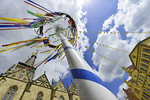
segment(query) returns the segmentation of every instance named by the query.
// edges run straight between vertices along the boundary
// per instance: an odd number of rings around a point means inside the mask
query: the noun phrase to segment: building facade
[[[130,88],[126,89],[123,89],[123,90],[127,95],[126,100],[139,100],[131,90]]]
[[[67,88],[66,89],[61,79],[58,81],[56,85],[52,84],[54,83],[50,84],[45,73],[39,77],[35,80],[33,80],[34,75],[34,71],[30,73],[28,72],[33,69],[34,69],[33,65],[37,56],[37,52],[29,58],[25,63],[21,62],[20,62],[16,65],[14,65],[7,70],[6,72],[1,74],[0,77],[0,100],[80,100],[76,87],[73,83]]]
[[[130,89],[131,90],[127,89],[128,90],[123,89],[128,96],[129,97],[133,96],[134,94],[135,98],[139,98],[137,99],[129,98],[129,100],[150,100],[150,37],[148,37],[148,38],[144,40],[137,44],[130,54],[129,56],[133,65],[130,66],[126,68],[122,68],[129,74],[130,77],[131,75],[132,79],[128,81],[125,80],[125,82],[128,86]]]

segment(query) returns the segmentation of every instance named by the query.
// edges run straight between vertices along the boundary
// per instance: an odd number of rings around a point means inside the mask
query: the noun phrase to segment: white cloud
[[[103,25],[103,31],[108,30],[110,31],[108,32],[118,32],[118,28],[124,26],[124,30],[127,32],[138,32],[142,31],[144,32],[149,32],[150,22],[150,8],[149,10],[150,1],[148,0],[118,0],[118,6],[117,13],[112,15],[106,20],[105,21]],[[142,33],[127,33],[125,41],[121,36],[121,34],[113,35],[115,34],[99,34],[98,37],[94,46],[95,51],[100,53],[110,59],[120,64],[125,67],[127,67],[132,64],[129,58],[129,54],[121,52],[118,51],[113,49],[107,48],[103,46],[97,45],[96,43],[100,43],[103,44],[116,48],[126,51],[131,52],[131,51],[135,46],[138,42],[144,39],[150,35],[149,33],[146,34]],[[97,73],[98,73],[100,78],[105,82],[110,82],[116,78],[118,77],[116,76],[123,77],[124,75],[124,71],[117,65],[103,58],[102,58],[95,53],[93,53],[93,57],[99,60],[99,62],[106,66],[109,69],[116,74],[116,75],[115,75],[109,71],[105,68],[100,65],[100,64],[93,60],[95,65],[98,66],[99,69]],[[124,100],[124,96],[126,96],[122,89],[124,88],[126,89],[127,87],[125,83],[123,83],[119,88],[119,92],[117,93],[118,99],[123,100]]]
[[[132,47],[133,48],[131,44],[128,44],[128,41],[124,40],[121,40],[120,36],[117,34],[118,35],[108,34],[110,35],[106,34],[100,34],[99,36],[98,34],[98,39],[97,39],[95,44],[94,45],[95,51],[97,51],[94,54],[93,52],[93,57],[99,60],[99,62],[106,66],[108,68],[103,67],[100,65],[99,64],[99,63],[94,60],[94,64],[98,66],[99,68],[99,75],[102,80],[105,81],[109,82],[118,77],[115,77],[117,76],[113,74],[107,69],[109,69],[113,72],[121,77],[124,75],[124,71],[122,70],[121,66],[118,65],[114,63],[109,61],[110,60],[105,59],[102,57],[101,57],[96,53],[97,52],[102,55],[103,55],[108,58],[114,61],[115,62],[119,63],[121,65],[126,67],[130,65],[131,63],[128,56],[128,53],[121,52],[110,48],[107,48],[103,46],[97,45],[96,43],[100,43],[106,45],[116,48],[126,51],[131,51]]]
[[[108,30],[109,28],[110,32],[118,32],[118,28],[121,26],[124,26],[125,31],[130,32],[138,32],[142,30],[145,32],[149,32],[149,27],[150,20],[149,22],[150,14],[148,13],[150,9],[149,10],[150,1],[148,0],[124,0],[119,0],[118,3],[118,10],[116,14],[114,14],[104,22],[103,27],[103,31]],[[94,43],[94,47],[95,51],[120,64],[125,67],[128,67],[131,63],[131,62],[128,56],[129,54],[121,52],[102,46],[96,44],[96,43],[100,43],[123,50],[130,52],[135,46],[138,42],[144,39],[149,36],[150,36],[149,33],[145,34],[135,33],[136,34],[131,33],[127,34],[126,37],[127,38],[126,40],[122,39],[121,34],[113,35],[115,34],[99,34],[95,44]],[[120,77],[123,77],[124,73],[124,71],[117,65],[101,57],[95,53],[93,53],[93,57],[100,60],[98,61],[100,62]],[[102,80],[106,82],[110,82],[116,78],[116,75],[113,74],[105,68],[100,65],[95,61],[93,63],[99,67],[99,75]]]
[[[150,18],[150,14],[147,12],[150,12],[149,6],[150,2],[149,0],[143,0],[145,1],[141,0],[119,0],[118,3],[118,12],[110,17],[110,18],[105,21],[103,25],[104,28],[102,29],[106,29],[109,26],[110,22],[107,21],[111,20],[115,20],[114,21],[115,24],[113,28],[116,28],[120,26],[121,25],[125,25],[125,27],[124,27],[126,31],[133,32],[137,32],[141,30],[142,29],[147,32],[148,30],[149,32],[150,23],[149,25],[150,21],[148,19]]]
[[[122,83],[119,88],[119,92],[117,94],[118,99],[121,100],[126,100],[127,95],[125,93],[123,90],[123,88],[126,89],[128,89],[128,86],[124,83]],[[127,80],[128,81],[132,78],[129,76]]]
[[[112,17],[108,17],[110,18],[106,20],[105,21],[103,25],[103,30],[111,28],[112,22],[113,24],[114,15],[110,16]]]
[[[87,49],[84,47],[89,45],[88,44],[87,38],[83,33],[83,31],[86,31],[85,25],[87,21],[86,20],[88,19],[84,18],[81,17],[87,13],[82,11],[82,7],[85,1],[83,0],[41,0],[33,0],[36,2],[52,11],[58,11],[66,13],[70,15],[75,21],[77,25],[79,35],[81,37],[79,40],[84,46],[82,46],[80,50],[78,46],[77,48],[80,52],[83,56],[83,52]],[[11,0],[6,0],[2,2],[0,2],[0,8],[1,10],[0,15],[1,17],[14,18],[19,18],[19,19],[31,17],[31,18],[34,17],[30,15],[25,11],[29,10],[35,12],[43,13],[43,14],[45,13],[31,6],[24,3],[24,0],[15,0],[15,2]],[[59,60],[61,59],[54,60],[56,61],[51,61],[48,63],[39,67],[36,72],[35,77],[36,78],[40,75],[44,73],[45,70],[46,72],[46,73],[50,81],[51,81],[51,79],[55,77],[56,81],[59,79],[59,75],[62,78],[64,78],[67,73],[69,72],[68,69],[69,67],[65,57],[65,59],[61,61]],[[24,58],[28,58],[28,56],[37,49],[26,47],[23,48],[12,52],[11,51],[0,53],[0,64],[1,62],[0,69],[0,73],[4,72],[5,71],[11,66],[15,63],[16,64],[20,61],[24,62]],[[23,30],[0,31],[0,45],[28,39],[34,38],[32,37],[36,36],[36,33],[34,33],[33,29],[25,29],[27,30],[21,29]],[[41,54],[39,53],[37,58],[36,63],[42,60],[49,55],[45,54]],[[42,48],[42,50],[43,52],[45,48]],[[80,34],[79,32],[80,30],[81,32]],[[80,19],[82,18],[83,20]],[[87,39],[82,39],[85,38]]]

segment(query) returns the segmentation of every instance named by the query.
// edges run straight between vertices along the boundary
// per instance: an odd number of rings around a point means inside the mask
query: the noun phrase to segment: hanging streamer
[[[47,13],[49,13],[47,11],[43,9],[32,4],[26,1],[23,1],[26,3],[30,5],[43,11]]]
[[[44,9],[52,13],[53,12],[48,9],[34,2],[30,0],[26,0]]]
[[[62,46],[59,41],[61,40],[59,39],[57,39],[59,33],[64,33],[67,37],[69,42],[75,47],[77,46],[77,29],[76,24],[72,17],[69,15],[65,13],[59,12],[53,12],[46,8],[30,0],[28,0],[23,2],[30,5],[43,11],[47,14],[35,13],[29,10],[27,10],[27,13],[35,17],[36,18],[26,18],[20,19],[10,18],[6,18],[0,17],[0,20],[6,21],[10,21],[8,22],[0,22],[0,30],[10,30],[25,29],[34,28],[34,30],[37,36],[31,39],[20,41],[2,45],[3,48],[0,48],[0,53],[7,51],[14,51],[24,47],[37,48],[49,47],[49,50],[46,50],[41,53],[47,53],[51,52],[51,54],[43,60],[28,69],[29,71],[27,74],[27,75],[36,70],[40,65],[44,63],[45,64],[50,61],[57,58],[61,58],[61,60],[66,56],[64,55],[63,54],[64,50],[63,50]],[[48,28],[44,33],[44,26],[48,24],[52,24],[59,21],[60,19],[64,19],[64,21],[69,20],[68,23],[68,27],[64,28],[59,27],[52,27]],[[47,36],[44,35],[53,28],[56,28],[56,32],[54,33],[52,33]]]
[[[29,24],[29,22],[25,20],[18,19],[12,18],[6,18],[0,17],[0,20],[11,21],[11,22],[15,22],[23,24]]]

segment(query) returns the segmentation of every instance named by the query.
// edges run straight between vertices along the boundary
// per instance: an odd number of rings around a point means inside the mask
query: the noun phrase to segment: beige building
[[[34,68],[30,67],[33,66],[34,63],[37,56],[37,53],[36,53],[30,57],[25,63],[20,62],[16,65],[14,65],[7,70],[6,72],[1,74],[0,77],[0,100],[80,100],[76,87],[73,83],[66,89],[63,83],[60,79],[54,87],[53,82],[50,84],[47,78],[46,74],[44,74],[36,79],[37,80],[33,80],[34,75],[34,71],[30,73],[29,74],[29,70],[26,69],[32,68],[31,70]]]
[[[124,90],[127,95],[129,100],[150,100],[150,37],[147,38],[137,44],[130,54],[129,56],[133,65],[130,66],[126,68],[123,68],[129,75],[130,76],[132,77],[132,80],[128,81],[125,80],[125,83],[128,85],[129,89],[125,90],[124,88]]]

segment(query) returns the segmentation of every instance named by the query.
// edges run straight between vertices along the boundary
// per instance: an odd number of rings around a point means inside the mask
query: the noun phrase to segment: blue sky
[[[86,25],[87,31],[88,31],[90,32],[85,34],[90,40],[95,42],[99,33],[96,32],[102,31],[102,26],[105,20],[111,16],[112,14],[116,13],[117,9],[116,10],[117,6],[117,1],[107,0],[92,0],[82,9],[86,11],[87,11],[87,15],[85,16],[88,20],[88,21]],[[89,66],[93,66],[93,65],[92,61],[89,60],[92,60],[88,57],[85,57],[88,55],[84,55],[86,60],[91,65]],[[94,49],[93,48],[93,44],[90,43],[90,48]],[[94,31],[94,33],[91,32]],[[108,3],[109,1],[109,5]]]
[[[100,34],[96,32],[101,31],[102,31],[102,26],[105,20],[111,16],[113,14],[117,12],[117,0],[91,0],[88,5],[83,9],[87,11],[87,15],[86,16],[88,20],[86,25],[87,29],[90,33],[87,33],[85,34],[90,40],[95,42],[97,38],[97,35]],[[122,82],[118,79],[117,79],[112,82],[108,83],[104,83],[107,88],[110,89],[117,97],[118,90],[119,92],[119,87]],[[85,59],[88,63],[90,66],[94,66],[96,69],[95,65],[94,65],[91,57],[85,53],[84,55]],[[90,48],[94,49],[93,48],[93,43],[90,42]],[[91,54],[93,53],[89,50],[85,51]],[[91,32],[94,31],[94,33]]]
[[[96,42],[105,44],[109,46],[115,47],[118,49],[124,50],[130,52],[131,52],[134,47],[138,42],[147,37],[150,36],[149,34],[131,34],[133,33],[126,34],[108,35],[104,34],[100,35],[97,31],[112,32],[138,32],[142,31],[147,32],[149,31],[148,26],[144,26],[147,22],[144,20],[149,20],[148,15],[143,12],[139,12],[142,11],[147,11],[148,5],[150,2],[146,0],[147,1],[135,0],[132,1],[128,0],[91,0],[89,4],[84,7],[84,10],[88,11],[86,16],[88,20],[86,25],[87,31],[91,31],[85,34],[89,39],[90,40]],[[90,53],[94,57],[98,59],[103,63],[116,74],[123,79],[128,79],[128,74],[126,73],[116,65],[109,62],[109,61],[97,56],[97,54],[93,53],[89,50],[87,50],[84,55],[85,59],[93,69],[97,70],[98,72],[104,74],[99,76],[103,81],[106,87],[112,91],[119,99],[124,100],[124,94],[121,93],[123,87],[127,88],[120,79],[112,77],[110,77],[114,75],[112,73],[103,69],[99,64],[92,60],[92,58],[87,55],[86,52]],[[103,55],[112,60],[122,65],[122,66],[127,67],[132,64],[129,58],[129,56],[128,58],[129,53],[124,53],[116,51],[114,51],[109,48],[105,48],[101,46],[95,46],[97,45],[90,42],[90,47],[88,48],[91,48],[97,52],[101,52]],[[141,24],[142,19],[146,23]],[[90,32],[94,30],[94,33]]]
[[[92,59],[93,57],[99,60],[102,64],[106,66],[110,69],[120,77],[124,79],[128,79],[128,75],[117,65],[101,57],[85,48],[89,43],[89,47],[95,51],[100,53],[110,59],[121,64],[122,66],[127,67],[131,64],[129,57],[128,58],[129,53],[125,53],[111,49],[100,46],[97,45],[88,41],[88,39],[92,41],[100,43],[126,51],[131,52],[135,45],[140,41],[144,39],[150,35],[148,34],[130,34],[132,33],[126,34],[99,34],[98,31],[113,32],[139,32],[143,31],[145,32],[149,32],[150,22],[149,17],[150,19],[150,8],[149,10],[150,0],[57,0],[57,2],[54,0],[44,0],[44,2],[40,0],[32,0],[38,3],[53,11],[58,11],[66,13],[72,16],[76,22],[78,26],[78,30],[82,32],[78,35],[81,37],[78,41],[82,42],[82,45],[79,50],[79,51],[84,57],[87,62],[95,71],[99,76],[104,83],[104,85],[114,93],[120,100],[124,100],[124,94],[121,92],[123,88],[127,88],[123,82],[110,72],[108,71]],[[66,58],[63,60],[57,59],[56,60],[41,66],[37,70],[35,74],[35,79],[41,75],[46,71],[46,74],[51,84],[52,77],[57,82],[60,76],[65,85],[68,84],[70,86],[72,78]],[[39,10],[24,3],[24,0],[14,0],[17,2],[10,0],[6,0],[0,3],[0,10],[1,8],[0,16],[3,17],[13,18],[17,18],[21,19],[25,17],[32,17],[25,12],[28,10],[35,12],[44,13]],[[0,62],[1,64],[0,69],[0,73],[4,72],[11,66],[19,61],[24,62],[24,58],[26,58],[37,49],[24,48],[24,49],[17,50],[14,52],[5,52],[0,54]],[[18,41],[25,40],[29,39],[35,35],[33,30],[29,29],[29,30],[2,31],[0,31],[1,36],[0,39],[0,45],[1,45]],[[40,61],[48,55],[46,54],[39,54],[36,63]],[[88,52],[91,56],[87,55]],[[84,34],[84,31],[88,32]],[[8,63],[4,63],[7,61]]]
[[[88,40],[90,40],[95,42],[99,33],[97,32],[102,31],[103,24],[106,19],[107,19],[113,14],[117,12],[117,5],[118,1],[116,0],[92,0],[90,1],[84,5],[83,9],[81,10],[86,11],[87,11],[87,14],[82,18],[86,17],[88,21],[87,22],[86,27],[88,32],[84,34],[90,39]],[[119,86],[123,83],[120,79],[116,79],[111,82],[104,82],[105,86],[110,90],[117,96],[117,94],[119,91]],[[84,57],[87,62],[90,66],[94,68],[99,68],[97,67],[93,64],[93,62],[92,57],[86,54],[89,53],[92,55],[92,53],[89,49],[84,53]],[[66,83],[67,82],[70,84],[69,80],[73,78],[69,75],[70,77],[65,78],[64,82]],[[94,49],[93,46],[94,44],[90,42],[89,41],[90,45],[89,48]],[[124,79],[127,79],[128,77],[127,73],[124,77]],[[123,32],[123,29],[120,28],[120,32]],[[125,36],[121,36],[124,38],[125,38]],[[91,32],[95,31],[94,32],[94,33]]]
[[[140,32],[142,28],[140,28],[132,29],[132,27],[136,27],[134,25],[129,29],[125,28],[128,26],[126,22],[122,22],[120,19],[121,24],[119,24],[116,28],[115,25],[117,25],[117,18],[115,18],[120,12],[119,4],[120,4],[120,6],[122,1],[125,6],[127,2],[128,3],[130,2],[126,1],[126,2],[119,0],[89,0],[83,7],[82,11],[87,11],[87,14],[82,18],[86,17],[87,19],[87,25],[86,23],[87,33],[84,34],[88,37],[88,39],[95,42],[98,41],[98,32],[101,31],[109,32],[111,30],[115,32],[119,31],[120,32]],[[133,49],[137,42],[138,42],[150,35],[143,36],[145,35],[142,35],[143,37],[139,39],[138,35],[129,36],[125,34],[119,34],[118,37],[116,36],[117,37],[119,41],[114,41],[110,39],[109,41],[109,38],[106,43],[103,41],[104,44],[110,44],[108,42],[110,41],[113,43],[110,45],[118,43],[117,45],[121,45],[117,47],[116,48],[130,52]],[[107,76],[105,80],[105,77],[104,80],[102,79],[104,83],[104,85],[116,95],[119,99],[124,100],[124,94],[119,95],[120,92],[122,91],[123,81],[118,78],[112,78],[112,80],[110,82]],[[111,51],[112,50],[106,50],[111,48],[106,48],[101,51],[105,51],[106,53],[110,51],[110,55],[112,53],[116,54],[115,55],[110,57],[110,58],[112,61],[114,57],[115,58],[114,61],[120,62],[121,65],[125,67],[127,67],[132,64],[131,63],[128,56],[130,54],[128,53],[124,54],[121,52],[116,51],[112,52]],[[89,50],[87,50],[86,52],[85,50],[84,57],[85,59],[92,68],[98,71],[99,70],[101,66],[94,64],[94,61],[92,60],[92,56],[90,56],[86,54],[88,53],[91,55],[94,53]],[[116,74],[120,76],[122,79],[127,80],[129,76],[122,69],[118,69],[116,72]],[[106,30],[103,29],[105,21],[111,18],[112,15],[114,17],[112,21],[109,24],[110,28],[104,29]],[[89,48],[96,50],[96,49],[93,43],[89,42],[90,44]],[[118,67],[114,63],[112,66],[109,66],[109,64],[108,65],[108,67],[113,69],[113,65],[114,65],[114,69]],[[131,5],[135,3],[136,4],[140,2],[140,0],[132,2],[131,1]],[[102,50],[101,49],[100,47],[96,47],[99,48],[98,51]],[[109,75],[111,76],[112,74],[110,71],[108,77]],[[143,28],[146,32],[147,31],[146,28]],[[126,11],[127,14],[124,14],[124,16],[128,16]],[[121,9],[123,13],[125,11]],[[115,35],[111,36],[115,38]],[[108,63],[110,61],[103,60],[106,61]],[[134,12],[133,15],[134,17],[136,14],[136,12],[134,16]],[[119,74],[119,72],[117,71],[120,71],[121,74]],[[134,20],[138,22],[138,20],[135,20],[134,18]],[[120,41],[121,43],[119,44],[118,42]],[[106,56],[109,58],[109,55]],[[124,88],[127,88],[125,85]],[[118,59],[122,59],[122,61],[120,60]],[[135,22],[131,23],[134,24],[134,23]],[[125,42],[127,43],[122,43]],[[134,43],[133,41],[134,39]],[[121,89],[120,87],[121,85]]]

